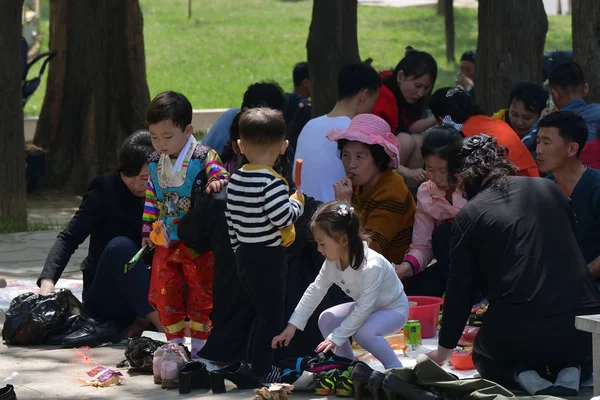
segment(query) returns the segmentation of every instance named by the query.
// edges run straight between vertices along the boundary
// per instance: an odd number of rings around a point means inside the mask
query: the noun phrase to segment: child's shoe
[[[353,382],[351,376],[354,367],[352,366],[340,373],[336,380],[336,396],[341,397],[353,397],[354,393]]]
[[[315,394],[320,396],[324,396],[335,395],[336,391],[336,385],[337,379],[339,375],[339,371],[334,369],[328,371],[316,373],[314,376],[315,382]]]
[[[156,384],[160,384],[162,383],[161,378],[161,366],[165,352],[165,351],[162,347],[157,349],[154,353],[153,360],[153,367],[154,383]]]

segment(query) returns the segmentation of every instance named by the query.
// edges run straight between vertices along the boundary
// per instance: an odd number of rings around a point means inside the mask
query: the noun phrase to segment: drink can
[[[412,346],[422,346],[421,323],[417,320],[410,320],[405,324],[404,331],[405,341],[405,345]]]

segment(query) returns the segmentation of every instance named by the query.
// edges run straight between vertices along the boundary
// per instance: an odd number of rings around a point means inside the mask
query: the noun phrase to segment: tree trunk
[[[447,11],[447,5],[446,3],[454,1],[452,0],[438,0],[437,7],[437,15],[441,15],[439,16],[445,15],[445,14]]]
[[[445,18],[445,28],[446,50],[446,56],[448,64],[455,63],[455,32],[454,21],[453,4],[453,0],[443,0],[445,4],[445,10],[444,14]]]
[[[3,192],[0,198],[0,224],[3,228],[13,230],[27,230],[24,140],[23,117],[21,86],[21,76],[22,72],[21,59],[21,44],[20,40],[22,28],[21,23],[23,0],[13,0],[11,1],[0,1],[0,14],[2,18],[0,25],[0,81],[2,85],[2,94],[0,98],[0,170],[0,184]]]
[[[191,19],[192,15],[192,0],[189,0],[188,3],[188,19]]]
[[[307,43],[307,56],[312,86],[312,111],[314,117],[326,114],[332,109],[337,101],[337,83],[339,70],[343,64],[349,63],[360,62],[357,34],[357,0],[315,0],[313,4],[312,18]]]
[[[525,80],[537,83],[541,82],[543,52],[548,23],[542,0],[479,0],[478,23],[478,35],[475,84],[477,101],[486,114],[490,114],[506,106],[509,94],[513,87],[521,81]]]
[[[600,102],[600,8],[596,0],[574,0],[572,4],[572,31],[574,60],[583,68],[586,80],[589,84],[589,92],[586,101],[595,103]]]
[[[145,127],[145,110],[150,101],[146,79],[142,15],[138,0],[50,0],[50,48],[58,52],[57,56],[50,64],[47,81],[47,88],[34,140],[35,144],[48,150],[48,171],[45,183],[52,187],[61,187],[77,193],[83,193],[93,176],[111,171],[116,165],[117,150],[125,137],[137,130]]]

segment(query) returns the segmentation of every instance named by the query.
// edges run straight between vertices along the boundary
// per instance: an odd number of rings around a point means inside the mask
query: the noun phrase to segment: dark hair
[[[310,79],[309,71],[309,67],[307,62],[300,62],[295,65],[295,66],[293,70],[293,82],[295,87],[297,87],[302,84],[305,79]]]
[[[558,87],[567,92],[582,92],[585,82],[584,72],[578,64],[574,62],[569,63],[561,64],[552,69],[548,77],[550,87]]]
[[[476,56],[476,51],[474,50],[467,50],[461,55],[460,60],[461,61],[467,61],[472,63],[475,64]]]
[[[398,72],[403,71],[405,77],[410,77],[419,78],[428,74],[431,78],[431,90],[435,85],[435,81],[437,77],[438,68],[434,58],[427,52],[416,50],[408,46],[404,54],[404,58],[399,62],[391,75],[385,79],[384,84],[394,95],[398,104],[398,127],[395,132],[407,131],[402,114],[408,113],[410,121],[416,121],[423,116],[425,109],[425,96],[421,98],[413,104],[408,103],[403,97],[397,80]]]
[[[471,199],[480,191],[484,181],[490,182],[493,188],[503,193],[507,192],[507,177],[512,176],[517,174],[517,169],[507,158],[507,149],[503,146],[498,146],[496,139],[484,134],[480,134],[469,138],[464,141],[461,149],[449,155],[448,162],[448,175],[450,183],[457,184],[456,175],[459,174],[462,178],[460,185],[466,194],[467,199]]]
[[[548,99],[548,94],[540,85],[530,82],[525,81],[518,84],[514,87],[510,94],[508,108],[510,108],[510,106],[514,100],[519,100],[523,102],[527,110],[534,113],[540,114],[546,106],[546,103]]]
[[[126,138],[119,150],[118,157],[119,164],[118,165],[117,172],[129,177],[137,176],[140,172],[144,164],[148,161],[148,157],[155,151],[152,144],[150,133],[146,130],[138,130]]]
[[[190,102],[183,94],[172,91],[167,91],[159,94],[153,99],[147,109],[146,116],[146,124],[151,125],[156,124],[166,120],[170,120],[174,126],[181,128],[183,131],[192,121],[192,107]]]
[[[589,132],[585,120],[578,114],[568,111],[557,111],[547,115],[538,122],[539,128],[548,127],[558,128],[559,135],[567,142],[574,142],[578,144],[579,148],[578,147],[577,157],[579,157],[587,141]]]
[[[336,239],[345,234],[348,238],[349,262],[351,269],[358,270],[365,260],[363,241],[367,239],[361,230],[359,217],[349,203],[338,201],[333,201],[320,206],[312,217],[310,225],[311,230],[318,228],[322,230],[330,237]]]
[[[464,134],[453,127],[445,125],[440,126],[436,126],[426,131],[423,135],[423,143],[421,147],[421,153],[423,158],[434,155],[438,156],[442,159],[447,161],[450,156],[461,149],[464,136]]]
[[[342,65],[338,75],[338,101],[354,97],[361,91],[366,89],[372,92],[378,91],[381,85],[381,79],[378,73],[371,65],[364,63],[354,63]]]
[[[384,146],[373,144],[369,144],[358,142],[363,144],[368,147],[371,155],[374,160],[376,165],[380,171],[385,171],[389,169],[390,158],[383,147]],[[342,139],[337,141],[338,153],[339,157],[341,158],[344,146],[351,141],[346,139]]]
[[[268,108],[261,107],[259,108],[251,108],[242,110],[239,120],[239,134],[241,139],[245,142],[255,145],[270,145],[285,140],[286,126],[281,111],[275,110]]]
[[[471,96],[461,89],[457,87],[447,87],[436,90],[432,95],[429,101],[429,106],[433,115],[437,118],[443,118],[448,115],[456,123],[462,124],[467,120],[469,116],[479,113],[476,106],[473,102]]]

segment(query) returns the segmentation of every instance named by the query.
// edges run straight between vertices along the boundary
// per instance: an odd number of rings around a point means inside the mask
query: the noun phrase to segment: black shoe
[[[225,393],[226,391],[224,380],[227,380],[233,383],[240,389],[252,389],[259,388],[263,386],[264,377],[258,377],[252,373],[250,366],[244,362],[235,362],[224,367],[210,372],[211,379],[211,383],[213,394]]]
[[[49,333],[45,340],[45,344],[50,345],[61,345],[65,337],[66,337],[73,333],[82,327],[84,320],[78,315],[71,315],[67,320],[63,326],[58,330]]]
[[[443,400],[444,398],[440,390],[432,388],[431,391],[424,390],[416,386],[404,381],[391,373],[387,373],[383,382],[382,388],[386,396],[387,400]]]
[[[371,393],[374,400],[384,400],[385,394],[382,389],[383,382],[385,378],[385,374],[378,371],[373,371],[369,379],[368,383],[367,388]]]
[[[107,342],[118,343],[122,340],[117,327],[114,323],[111,322],[99,323],[89,317],[82,323],[80,328],[63,339],[62,344],[65,347],[78,347],[85,346],[94,347]]]
[[[361,400],[363,393],[363,389],[368,385],[370,377],[374,370],[365,363],[359,362],[361,363],[357,363],[353,370],[351,375],[351,379],[353,383],[354,389],[354,396],[356,400]]]
[[[16,394],[13,385],[9,385],[4,386],[6,387],[0,389],[0,400],[17,400]]]
[[[193,361],[186,364],[179,372],[179,394],[185,394],[190,393],[192,389],[211,389],[211,378],[206,368],[205,364],[199,361]]]

